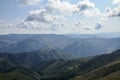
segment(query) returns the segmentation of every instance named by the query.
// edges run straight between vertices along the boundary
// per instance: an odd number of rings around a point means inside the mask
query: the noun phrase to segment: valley
[[[0,80],[51,80],[119,80],[120,78],[118,75],[120,75],[120,52],[119,47],[120,49],[120,43],[119,45],[120,38],[112,38],[108,39],[102,38],[95,38],[91,37],[83,38],[75,38],[69,37],[65,35],[55,35],[51,34],[47,35],[31,35],[29,34],[27,38],[26,35],[28,34],[16,35],[4,35],[0,36],[0,42],[1,40],[0,47]]]

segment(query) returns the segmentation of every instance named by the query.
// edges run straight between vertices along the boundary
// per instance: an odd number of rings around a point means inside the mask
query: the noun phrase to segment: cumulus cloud
[[[15,24],[11,24],[5,21],[0,21],[0,34],[13,34],[20,33],[18,34],[23,33],[24,33],[23,28],[18,28],[18,26],[17,28]]]
[[[39,23],[35,21],[28,21],[30,22],[26,21],[21,21],[18,25],[17,23],[17,27],[23,28],[26,29],[40,29],[42,25],[42,24]]]
[[[86,22],[78,21],[77,23],[76,21],[74,25],[77,26],[87,26],[89,24]]]
[[[112,9],[109,7],[108,6],[105,10],[104,16],[107,17],[120,17],[120,9],[116,7],[117,8]]]
[[[77,2],[79,3],[74,4],[66,0],[47,0],[46,5],[45,3],[44,7],[31,11],[29,11],[29,13],[25,20],[19,23],[17,26],[22,28],[31,29],[38,29],[43,31],[44,30],[57,31],[57,32],[61,31],[62,32],[69,29],[69,31],[71,31],[75,29],[80,28],[78,29],[90,30],[90,29],[87,24],[88,23],[80,22],[80,21],[76,23],[71,26],[69,24],[65,24],[66,16],[65,18],[66,14],[72,14],[67,16],[70,16],[76,14],[79,16],[80,15],[84,15],[85,17],[89,17],[96,16],[100,15],[100,14],[99,10],[94,6],[96,5],[88,0],[84,0]],[[23,2],[26,3],[28,2]],[[37,1],[39,0],[35,0]],[[28,4],[30,4],[29,2]],[[31,1],[32,3],[32,0]],[[68,27],[69,26],[71,27]]]
[[[120,4],[120,0],[112,0],[113,2],[113,4]]]
[[[120,17],[120,0],[112,0],[114,5],[115,5],[117,6],[113,9],[112,9],[109,7],[105,8],[105,11],[104,16],[107,17]]]
[[[79,8],[79,13],[82,14],[86,16],[97,16],[101,14],[99,10],[94,6],[96,5],[88,0],[82,0],[84,1],[79,1],[77,4],[78,10]]]
[[[26,21],[36,21],[40,22],[51,23],[57,20],[60,20],[64,18],[64,14],[62,14],[63,11],[65,14],[65,11],[68,15],[68,13],[72,14],[74,13],[86,16],[88,17],[89,16],[95,16],[101,13],[99,11],[95,6],[94,3],[92,3],[88,0],[79,1],[78,3],[74,4],[71,3],[67,1],[63,0],[48,0],[45,6],[41,9],[41,8],[36,10],[30,11],[28,17],[27,15]]]
[[[111,0],[113,1],[113,5],[114,3],[117,7],[112,10],[111,11],[112,15],[111,13],[112,17],[116,17],[116,16],[120,17],[120,0]]]
[[[49,9],[53,11],[54,10],[62,12],[73,13],[77,11],[78,11],[78,9],[76,5],[69,2],[62,0],[64,1],[60,0],[48,0],[47,6],[48,8]]]
[[[90,30],[92,29],[89,27],[88,28],[89,24],[86,22],[79,21],[74,24],[74,25],[77,29]]]
[[[84,0],[77,2],[79,3],[73,4],[67,1],[61,0],[48,0],[48,1],[47,5],[48,9],[53,11],[54,10],[64,13],[65,13],[69,14],[67,13],[72,14],[74,13],[83,15],[88,17],[92,16],[96,16],[100,15],[100,11],[95,7],[94,3],[93,3],[88,0]]]
[[[54,31],[60,28],[60,30],[62,26],[64,26],[63,22],[60,21],[64,21],[64,16],[62,14],[52,13],[55,11],[51,11],[46,5],[44,7],[36,10],[30,11],[29,12],[29,13],[25,20],[21,22],[17,25],[19,27],[29,29],[38,29],[43,31],[44,30],[49,30]],[[57,27],[59,28],[56,28]]]
[[[49,13],[46,9],[41,9],[39,10],[31,11],[30,10],[29,15],[26,20],[27,21],[36,21],[46,23],[50,23],[55,21],[59,19],[61,19],[61,17],[55,14],[53,14]]]
[[[21,21],[18,25],[17,23],[17,27],[31,30],[39,30],[40,32],[44,32],[45,31],[58,33],[61,29],[62,30],[65,31],[62,29],[66,27],[65,26],[64,22],[59,21],[58,23],[58,21],[54,21],[49,23],[45,21],[46,22],[36,21],[32,20],[34,21]]]
[[[102,24],[98,23],[96,23],[95,28],[97,30],[101,29],[103,26]]]
[[[23,5],[35,5],[39,4],[41,0],[20,0],[20,3]]]
[[[55,23],[52,25],[50,25],[52,26],[48,29],[55,32],[61,32],[61,30],[64,31],[65,27],[65,23]]]

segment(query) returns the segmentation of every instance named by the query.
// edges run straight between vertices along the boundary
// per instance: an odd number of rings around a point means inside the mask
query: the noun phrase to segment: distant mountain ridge
[[[4,47],[1,49],[3,52],[7,51],[5,52],[19,53],[24,52],[28,52],[38,50],[42,48],[46,48],[44,49],[48,48],[55,49],[59,48],[57,49],[62,49],[72,43],[72,39],[64,36],[65,35],[56,35],[52,34],[44,35],[46,34],[38,35],[32,34],[34,35],[29,35],[30,37],[25,38],[27,39],[23,39],[14,44],[12,44],[6,47]],[[20,36],[21,38],[21,35]],[[4,38],[3,39],[4,41]]]
[[[119,32],[117,33],[103,33],[89,34],[69,34],[65,35],[68,37],[77,38],[100,38],[109,39],[116,38],[120,38],[120,33]]]
[[[115,50],[120,48],[120,38],[106,39],[92,38],[89,38],[85,39],[81,39],[71,44],[65,48],[63,49],[66,51],[70,53],[74,53],[73,56],[77,56],[75,57],[80,58],[78,56],[86,57],[87,56],[91,56],[98,55],[104,53],[109,53],[113,51],[115,51]]]
[[[47,34],[13,34],[11,35],[0,35],[0,51],[3,52],[12,53],[16,54],[17,53],[21,53],[35,51],[42,49],[46,49],[47,50],[52,49],[50,50],[55,49],[56,49],[64,51],[65,53],[69,53],[69,55],[70,55],[74,58],[84,57],[89,56],[100,55],[98,54],[108,53],[114,51],[118,49],[120,49],[120,38],[111,38],[109,39],[92,37],[80,38],[79,37],[77,38],[68,37],[67,35],[63,35]],[[82,36],[84,36],[83,34]]]

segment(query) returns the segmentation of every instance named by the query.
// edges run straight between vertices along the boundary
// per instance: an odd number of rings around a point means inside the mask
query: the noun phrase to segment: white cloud
[[[20,0],[20,3],[23,5],[38,5],[39,4],[41,0]]]
[[[113,2],[113,4],[120,4],[120,0],[112,0]]]
[[[120,9],[117,7],[113,9],[110,8],[110,7],[106,7],[108,8],[105,8],[105,12],[104,15],[103,13],[104,17],[108,18],[106,17],[120,17]]]
[[[45,30],[52,31],[56,31],[54,30],[59,31],[57,30],[61,29],[61,23],[63,26],[64,22],[63,24],[64,20],[64,16],[62,14],[58,14],[51,12],[46,6],[43,8],[39,9],[31,11],[30,11],[28,16],[27,16],[26,20],[19,23],[18,26],[22,28],[24,28],[28,29],[26,28],[31,29],[37,29],[41,31]]]
[[[71,28],[66,26],[66,24],[62,22],[61,24],[61,22],[57,23],[46,24],[38,22],[39,21],[23,21],[17,25],[17,27],[22,29],[29,30],[37,31],[37,33],[49,33],[62,34],[70,32]]]
[[[73,13],[77,11],[78,11],[78,9],[76,5],[66,1],[56,0],[48,0],[47,7],[49,9],[53,11],[54,10],[59,11],[65,13]]]
[[[95,7],[94,3],[92,3],[88,0],[84,0],[77,2],[79,3],[74,4],[64,0],[48,0],[48,1],[44,7],[39,9],[34,10],[29,12],[29,15],[27,17],[25,21],[19,23],[18,26],[22,28],[31,29],[37,29],[41,31],[45,30],[52,31],[57,32],[55,33],[66,32],[70,32],[70,31],[72,32],[77,30],[77,31],[81,30],[79,29],[90,30],[90,27],[88,27],[88,24],[83,22],[79,22],[74,25],[75,20],[73,23],[73,25],[65,24],[65,23],[67,19],[65,18],[66,14],[72,14],[68,16],[71,17],[71,15],[77,14],[78,15],[84,15],[85,17],[89,17],[96,16],[100,15],[100,14],[99,10]]]
[[[74,25],[74,30],[78,32],[82,30],[88,30],[86,31],[91,30],[91,28],[89,24],[89,23],[81,21],[77,21],[79,22],[75,22]]]
[[[101,29],[103,26],[101,23],[96,23],[95,28],[97,30]]]
[[[3,27],[3,28],[7,26],[8,27],[12,27],[13,25],[9,23],[2,21],[0,21],[0,28]]]
[[[0,34],[18,34],[16,33],[20,34],[24,33],[22,34],[27,33],[31,33],[29,32],[35,33],[30,30],[22,28],[16,27],[16,25],[10,24],[9,23],[4,21],[0,21]]]
[[[86,22],[78,21],[79,22],[75,22],[75,26],[86,26],[90,25]]]
[[[35,21],[21,21],[18,25],[17,23],[17,27],[28,29],[40,29],[42,25],[42,24],[39,23]]]
[[[114,5],[116,5],[116,7],[112,9],[109,7],[105,8],[105,11],[104,16],[107,17],[120,17],[120,0],[112,0]]]
[[[84,1],[79,1],[79,4],[78,2],[77,6],[79,9],[79,13],[84,15],[85,16],[91,17],[92,16],[97,16],[101,14],[99,10],[94,6],[96,5],[88,0],[82,0]]]
[[[45,7],[44,9],[42,9],[31,11],[30,10],[29,15],[26,20],[27,21],[37,21],[41,23],[41,22],[44,23],[50,23],[64,19],[62,18],[64,17],[56,14],[54,14],[50,13]]]
[[[93,16],[97,16],[100,15],[100,11],[95,7],[94,3],[93,3],[88,0],[84,0],[77,2],[79,3],[73,4],[67,1],[62,0],[64,1],[58,0],[48,0],[47,6],[49,10],[50,9],[52,11],[56,10],[57,11],[68,14],[73,14],[74,13],[83,15],[89,17]]]
[[[58,16],[57,15],[54,21],[53,19],[55,16],[54,16],[51,14],[46,15],[46,12],[44,17],[43,15],[42,19],[41,16],[39,19],[39,14],[37,18],[37,16],[35,17],[32,18],[34,19],[28,19],[28,17],[25,21],[21,21],[17,26],[18,27],[31,30],[34,29],[32,30],[46,31],[50,32],[54,32],[58,33],[56,32],[62,30],[65,26],[63,17],[62,16]],[[33,15],[33,12],[32,13]]]
[[[95,7],[94,3],[92,3],[88,0],[82,0],[84,1],[80,1],[77,3],[77,7],[78,6],[80,11],[93,8]]]
[[[25,8],[28,8],[32,10],[30,12],[29,10],[29,13],[24,20],[20,22],[16,25],[12,25],[7,23],[1,22],[0,23],[0,31],[3,32],[4,30],[10,32],[11,30],[12,34],[15,30],[17,34],[18,32],[22,33],[22,29],[24,34],[25,33],[29,32],[34,33],[31,31],[36,31],[36,33],[70,33],[74,32],[83,33],[92,33],[101,31],[104,29],[104,31],[108,29],[107,27],[117,25],[115,26],[118,27],[117,24],[119,24],[115,20],[114,23],[109,23],[103,26],[101,23],[97,23],[96,25],[96,22],[101,22],[100,20],[101,16],[105,18],[113,17],[119,17],[120,15],[120,0],[112,0],[115,6],[111,6],[116,8],[112,8],[108,7],[105,9],[105,13],[103,13],[104,16],[100,15],[102,14],[99,10],[95,5],[93,1],[92,3],[91,0],[77,0],[79,1],[75,3],[71,3],[74,1],[70,0],[20,0],[20,3],[23,5],[29,5],[29,6]],[[114,27],[109,27],[113,29],[108,30],[111,31],[117,31],[118,29]],[[112,21],[113,18],[112,18],[109,20]],[[34,10],[33,11],[32,9],[36,9]],[[83,20],[84,22],[80,21]],[[38,7],[39,5],[39,8],[36,8]],[[36,6],[34,5],[37,5],[37,7]],[[91,18],[92,17],[94,18]],[[6,28],[7,27],[9,28]],[[14,28],[16,29],[13,29]]]

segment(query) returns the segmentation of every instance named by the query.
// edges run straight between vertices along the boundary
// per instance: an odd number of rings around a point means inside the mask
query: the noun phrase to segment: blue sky
[[[65,34],[73,33],[78,34],[83,34],[102,33],[109,33],[120,32],[120,22],[119,24],[120,18],[120,0],[0,0],[0,34],[8,34],[19,33],[17,34],[24,33],[22,34],[26,33],[30,34],[34,33],[38,34],[39,33],[43,33],[48,34],[46,33]]]

